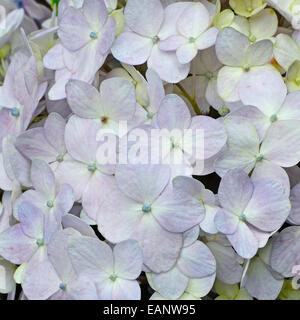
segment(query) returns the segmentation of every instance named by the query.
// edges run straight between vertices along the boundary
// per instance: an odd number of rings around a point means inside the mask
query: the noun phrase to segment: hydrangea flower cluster
[[[59,300],[199,300],[203,299],[234,300],[300,299],[300,2],[296,0],[193,0],[67,0],[38,2],[34,0],[0,1],[0,9],[5,13],[0,29],[0,299]]]

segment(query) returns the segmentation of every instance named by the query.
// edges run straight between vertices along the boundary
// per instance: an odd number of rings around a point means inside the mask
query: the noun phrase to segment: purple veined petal
[[[70,107],[75,114],[80,117],[90,119],[95,119],[100,118],[103,113],[100,95],[97,89],[93,86],[83,81],[77,80],[70,80],[66,86],[67,100]]]
[[[242,275],[242,269],[241,262],[238,255],[236,253],[231,247],[227,247],[220,244],[216,242],[211,241],[206,244],[213,254],[216,260],[217,271],[216,272],[217,278],[221,281],[228,284],[232,284],[239,283],[241,279]]]
[[[48,257],[61,281],[67,286],[69,281],[76,277],[76,274],[71,262],[70,258],[69,258],[67,249],[69,244],[72,243],[72,240],[80,237],[80,234],[72,229],[66,229],[58,232],[54,235],[49,244],[47,248]]]
[[[86,213],[91,219],[96,220],[99,209],[102,203],[106,197],[106,192],[109,192],[112,186],[115,182],[115,178],[112,176],[105,175],[98,171],[93,174],[83,193],[82,198],[82,204],[84,209]],[[100,195],[99,190],[102,190]]]
[[[239,91],[239,86],[241,81],[245,75],[245,71],[240,67],[235,67],[225,66],[219,71],[217,81],[217,86],[218,92],[222,100],[228,102],[236,102],[240,100]]]
[[[94,276],[96,281],[108,279],[111,274],[113,274],[113,256],[112,251],[108,244],[95,238],[85,237],[81,237],[79,238],[73,239],[69,245],[67,250],[70,258],[75,269],[78,275],[83,274],[87,276]]]
[[[207,277],[189,279],[188,285],[185,291],[186,292],[185,294],[189,293],[190,294],[194,297],[198,297],[200,298],[206,296],[211,290],[215,281],[216,275],[215,273]]]
[[[156,111],[158,111],[162,101],[165,96],[165,92],[164,88],[163,83],[158,75],[154,70],[150,69],[148,69],[146,73],[147,83],[147,89],[149,97],[150,103],[148,108],[152,109],[150,111],[158,112]]]
[[[84,47],[91,40],[90,35],[91,29],[85,17],[81,11],[77,9],[70,7],[65,11],[61,20],[60,21],[58,33],[59,37],[63,44],[68,50],[72,51],[76,51]]]
[[[27,159],[16,149],[15,144],[16,138],[10,135],[9,135],[4,138],[2,142],[3,152],[3,161],[6,172],[10,179],[15,180],[25,187],[31,187],[32,185],[30,179],[30,161]]]
[[[99,39],[97,42],[97,50],[98,48],[100,54],[104,56],[105,56],[109,53],[115,39],[116,29],[116,22],[114,18],[112,17],[108,17],[107,21],[102,29],[101,36],[100,34]]]
[[[230,27],[226,27],[219,33],[216,42],[216,53],[219,61],[225,65],[233,67],[243,66],[245,62],[245,58],[246,52],[250,44],[248,37]]]
[[[89,278],[82,275],[77,278],[69,283],[67,289],[67,293],[71,298],[73,300],[98,300],[98,296],[96,287],[94,282],[89,279]]]
[[[198,238],[200,233],[200,229],[198,225],[190,229],[185,232],[184,231],[183,238],[183,247],[186,247],[192,245]]]
[[[84,1],[83,3],[82,12],[85,17],[86,20],[91,27],[95,32],[102,28],[105,23],[106,23],[107,19],[107,11],[106,6],[104,0],[91,0],[89,1]]]
[[[176,55],[178,59],[178,61],[182,64],[187,64],[191,62],[196,56],[198,52],[198,51],[194,43],[186,43],[179,47],[176,51]]]
[[[3,161],[3,156],[1,152],[0,157],[0,188],[3,190],[8,191],[12,190],[13,186],[13,182],[12,181],[7,174],[5,169]]]
[[[183,248],[181,253],[180,258],[177,263],[178,267],[182,273],[190,278],[201,278],[209,276],[216,272],[216,263],[215,259],[213,255],[207,246],[200,241],[197,241],[190,246]]]
[[[244,212],[247,221],[254,226],[263,231],[270,232],[277,230],[285,221],[289,214],[290,210],[290,203],[288,198],[282,185],[276,181],[272,180],[266,180],[262,179],[261,181],[258,180],[254,185],[254,190],[251,199],[248,204]]]
[[[96,140],[97,134],[100,128],[100,124],[95,121],[88,119],[83,119],[76,116],[72,116],[69,120],[66,126],[65,135],[65,141],[68,152],[73,158],[79,161],[83,162],[87,164],[94,163],[96,159],[96,155],[98,144]]]
[[[299,120],[283,120],[281,121],[274,122],[267,132],[264,140],[261,146],[260,153],[268,160],[280,166],[287,167],[293,166],[298,163],[300,155],[300,141],[298,138],[298,131],[300,131]]]
[[[239,94],[242,101],[245,105],[255,106],[266,115],[270,117],[275,114],[279,111],[285,99],[287,91],[285,84],[280,75],[276,70],[272,70],[263,68],[258,68],[249,72],[245,78],[244,76],[240,83],[239,88]]]
[[[49,115],[52,113],[56,113],[60,115],[65,119],[69,116],[70,116],[71,112],[72,112],[66,100],[66,99],[55,101],[50,100],[46,94],[46,105]]]
[[[55,83],[51,88],[48,93],[48,96],[49,100],[54,100],[52,101],[59,100],[66,98],[66,96],[65,87],[67,83],[72,77],[72,72],[65,68],[65,69],[60,70],[55,73],[55,78],[56,82]]]
[[[43,211],[48,210],[49,210],[49,206],[48,208],[47,205],[48,197],[46,196],[42,193],[38,191],[32,190],[28,190],[23,193],[14,201],[13,206],[13,213],[14,217],[18,220],[18,210],[20,205],[24,202],[28,202],[35,205],[35,206]]]
[[[66,153],[66,149],[64,139],[65,130],[66,122],[64,118],[59,114],[54,112],[51,112],[45,122],[44,127],[44,133],[46,138],[59,154],[59,155],[63,155]]]
[[[198,37],[195,43],[198,50],[203,50],[211,47],[215,44],[217,36],[219,31],[216,27],[211,27],[213,28],[210,28]]]
[[[246,54],[246,60],[249,66],[263,66],[269,63],[269,62],[272,58],[273,52],[273,42],[267,39],[265,39],[255,42],[248,47]]]
[[[206,232],[211,234],[215,234],[218,233],[214,220],[217,213],[220,208],[216,206],[207,204],[205,204],[205,217],[203,221],[200,224],[201,229]]]
[[[44,214],[39,208],[32,204],[28,202],[24,202],[22,203],[21,203],[18,209],[18,218],[21,224],[21,227],[25,235],[32,238],[37,239],[43,238],[44,230]]]
[[[12,209],[13,204],[11,202],[16,196],[17,195],[12,192],[8,192],[6,190],[3,194],[2,198],[2,202],[0,210],[0,233],[10,228],[12,221]]]
[[[237,215],[243,214],[253,194],[254,188],[253,184],[247,174],[241,170],[237,169],[227,173],[221,181],[218,192],[218,198],[221,204],[224,209]]]
[[[205,210],[203,204],[198,200],[192,197],[185,192],[179,189],[175,189],[171,190],[167,190],[156,200],[152,206],[152,214],[162,227],[170,232],[184,232],[197,225],[204,219]]]
[[[140,300],[141,298],[141,290],[139,285],[137,281],[131,280],[125,280],[118,278],[114,282],[109,279],[104,282],[98,290],[99,290],[99,299],[104,300]]]
[[[214,223],[216,227],[217,230],[222,233],[227,235],[230,234],[234,234],[237,230],[239,223],[239,217],[236,215],[223,209],[219,209],[216,213],[214,219]]]
[[[61,217],[58,217],[53,214],[53,213],[48,211],[44,213],[44,244],[47,245],[49,244],[52,238],[58,231],[62,230]]]
[[[179,33],[187,38],[191,37],[196,38],[205,31],[209,27],[210,21],[209,13],[202,3],[193,3],[188,6],[182,13],[179,18],[177,22],[177,28]]]
[[[50,17],[51,16],[51,12],[48,8],[41,4],[37,3],[33,1],[27,1],[25,0],[23,4],[24,8],[31,18],[38,20],[44,20]]]
[[[33,185],[36,190],[42,193],[47,197],[49,201],[54,199],[56,194],[55,185],[55,177],[50,167],[45,161],[36,159],[32,161],[31,172],[31,180]]]
[[[28,261],[31,257],[38,247],[36,243],[36,239],[31,238],[24,234],[22,229],[21,224],[16,224],[10,228],[0,234],[0,253],[2,257],[11,262],[15,264],[21,264]]]
[[[201,160],[197,160],[196,158],[196,161],[193,167],[193,175],[198,175],[202,176],[210,174],[216,172],[215,164],[216,160],[220,158],[223,153],[226,149],[226,144],[217,154],[207,159]],[[218,173],[221,177],[220,172],[218,172]]]
[[[8,135],[18,136],[23,130],[22,126],[23,126],[22,122],[23,118],[23,113],[21,113],[20,117],[17,121],[16,118],[11,115],[11,110],[7,108],[3,108],[1,109],[0,110],[0,150],[2,150],[2,143],[5,137]]]
[[[190,112],[183,99],[177,95],[173,94],[169,94],[162,99],[160,107],[157,116],[157,120],[158,124],[161,129],[165,128],[169,130],[178,129],[182,130],[187,129],[190,127],[191,120],[191,116]]]
[[[240,256],[246,259],[249,259],[253,257],[257,252],[258,248],[258,241],[253,234],[245,222],[240,221],[238,225],[238,227],[235,233],[228,235],[227,234],[228,241],[229,240],[233,247]]]
[[[102,55],[98,50],[94,42],[90,42],[87,46],[77,52],[76,58],[75,62],[77,63],[75,69],[72,73],[72,79],[77,79],[91,83],[94,81],[97,72],[103,65],[107,57],[108,53],[106,55]],[[84,63],[87,61],[91,61],[89,64]]]
[[[101,98],[104,111],[104,115],[116,121],[121,120],[130,120],[134,116],[136,109],[136,94],[134,86],[126,79],[117,77],[105,80],[101,83],[100,90]],[[116,93],[115,95],[112,95],[112,91]]]
[[[286,98],[277,115],[279,121],[280,120],[300,120],[300,105],[299,101],[300,101],[299,91],[289,93],[286,97]]]
[[[227,151],[218,158],[215,162],[215,169],[218,175],[222,177],[229,171],[235,169],[240,169],[246,172],[246,173],[250,173],[254,167],[256,162],[255,158],[249,157],[249,153],[248,152],[240,153],[242,154],[237,153],[237,149],[233,151]],[[238,157],[236,156],[239,155]]]
[[[112,184],[108,189],[105,197],[99,208],[97,216],[97,220],[98,228],[101,234],[112,243],[117,243],[129,239],[135,239],[132,235],[134,231],[135,231],[143,216],[140,204],[124,195],[119,189],[116,184],[117,183]],[[115,230],[119,230],[116,233]]]
[[[285,277],[293,277],[293,267],[299,265],[300,265],[300,249],[299,251],[300,243],[300,228],[296,226],[292,226],[287,228],[280,232],[280,233],[275,239],[273,243],[271,255],[271,267],[276,271],[280,273]]]
[[[250,230],[257,239],[258,240],[258,244],[259,248],[263,248],[267,245],[269,238],[278,230],[271,232],[268,233],[261,230],[255,227],[250,224],[248,224],[248,226]]]
[[[158,45],[154,45],[153,50],[152,48],[151,54],[148,60],[148,68],[154,69],[158,74],[161,79],[169,83],[177,83],[181,81],[186,78],[188,74],[190,69],[190,63],[185,64],[181,64],[178,60],[175,52],[165,52],[159,49]]]
[[[256,257],[251,260],[246,276],[246,283],[245,287],[250,294],[252,296],[260,300],[275,300],[278,296],[281,290],[283,283],[284,279],[278,280],[274,277],[270,271],[264,263],[259,257]]]
[[[56,45],[50,49],[44,57],[43,61],[44,65],[45,68],[53,70],[60,70],[65,68],[65,63],[63,57],[63,51],[64,49],[62,45],[60,44],[58,44]]]
[[[236,118],[225,118],[224,123],[228,136],[228,140],[227,142],[228,148],[220,158],[216,160],[215,166],[216,168],[216,172],[222,176],[228,171],[236,168],[240,168],[249,173],[254,167],[256,162],[256,158],[259,153],[259,137],[257,132],[255,128],[250,121],[245,120]]]
[[[177,22],[179,18],[183,12],[190,4],[190,3],[180,1],[179,3],[172,3],[165,8],[164,13],[164,20],[158,35],[161,40],[164,40],[170,36],[178,34],[177,27]]]
[[[273,9],[269,8],[263,10],[257,14],[256,14],[249,19],[251,34],[258,37],[259,38],[268,38],[271,36],[275,35],[276,31],[278,27],[278,18],[276,14],[274,16],[273,11]]]
[[[135,240],[127,240],[117,244],[113,249],[114,263],[114,271],[117,276],[123,279],[130,280],[135,280],[140,274],[142,270],[143,260],[143,254],[142,249],[139,243]]]
[[[54,210],[55,214],[58,218],[59,219],[70,211],[73,206],[74,202],[74,195],[73,190],[71,186],[67,184],[63,184],[60,188],[59,192],[56,196],[54,203],[55,207]]]
[[[26,266],[26,271],[25,276],[22,282],[22,287],[26,296],[31,300],[45,300],[55,293],[59,288],[60,280],[58,276],[48,258],[47,253],[47,248],[43,246],[44,247],[39,248],[34,255],[30,260]]]
[[[149,0],[129,0],[126,5],[124,13],[125,15],[125,21],[128,27],[133,31],[141,35],[149,37],[153,37],[157,35],[160,29],[164,19],[164,10],[159,0],[147,1]]]
[[[113,47],[112,45],[111,51],[114,57],[118,60],[124,63],[131,65],[138,65],[142,64],[146,62],[150,56],[153,47],[153,43],[151,39],[143,37],[139,35],[132,32],[127,32],[127,31],[120,34],[115,41]]]
[[[292,188],[296,186],[300,181],[300,168],[298,166],[294,166],[292,167],[286,168],[283,170],[287,173],[290,183],[290,185]]]
[[[156,290],[163,296],[170,299],[176,299],[180,297],[184,292],[188,284],[189,278],[186,276],[175,266],[170,270],[164,273],[154,274],[156,273],[151,273],[151,277]]]
[[[88,169],[87,164],[80,162],[72,160],[64,160],[57,169],[55,173],[57,182],[61,185],[64,184],[69,184],[72,188],[74,192],[75,200],[80,200],[84,191],[87,186],[92,174]],[[76,172],[76,175],[73,173]]]
[[[195,143],[192,148],[194,155],[197,160],[207,159],[215,155],[225,146],[227,139],[227,135],[223,123],[212,118],[207,116],[194,116],[191,122],[190,129],[192,130],[193,140]],[[197,150],[198,142],[203,146],[204,150],[204,154],[198,154]],[[198,139],[204,139],[204,141],[198,141]]]
[[[166,165],[119,165],[116,170],[115,175],[117,184],[120,189],[125,194],[129,197],[133,199],[141,204],[141,209],[144,204],[151,205],[158,197],[163,191],[167,185],[169,181],[170,177],[170,168]],[[157,179],[153,180],[153,177],[160,177]]]
[[[151,271],[156,273],[165,272],[171,269],[174,265],[178,258],[183,244],[183,238],[182,234],[178,233],[173,233],[169,232],[162,228],[156,220],[149,214],[145,214],[132,235],[131,238],[135,239],[139,241],[142,247],[143,251],[144,263]]]
[[[255,107],[249,106],[244,106],[244,105],[239,108],[231,112],[230,113],[227,117],[227,118],[238,117],[242,118],[243,120],[247,120],[251,122],[255,127],[259,135],[261,141],[262,141],[267,131],[271,124],[271,122],[269,118],[259,109]]]
[[[172,51],[176,50],[181,46],[182,46],[188,42],[186,38],[180,35],[173,35],[159,42],[159,49],[163,51]]]
[[[190,195],[200,200],[203,192],[204,189],[205,191],[205,186],[199,181],[191,177],[179,176],[177,177],[175,177],[172,182],[174,188],[182,189]]]
[[[89,237],[97,237],[93,229],[85,222],[80,218],[72,214],[68,214],[63,217],[62,218],[62,224],[64,228],[65,229],[70,228],[68,229],[73,229],[79,232],[81,235]]]
[[[290,202],[291,200],[291,211],[289,216],[289,220],[290,220],[295,224],[296,224],[300,225],[300,183],[297,184],[297,185],[292,188],[291,193]]]

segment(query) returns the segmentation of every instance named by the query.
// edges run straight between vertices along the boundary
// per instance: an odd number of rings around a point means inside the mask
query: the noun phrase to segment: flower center
[[[157,44],[160,40],[160,39],[157,35],[153,37],[152,36],[152,40],[153,44]]]
[[[246,217],[244,213],[242,213],[239,217],[239,218],[241,221],[245,221],[246,219]]]
[[[276,122],[278,119],[277,115],[275,114],[271,116],[270,119],[271,122]]]
[[[90,34],[90,38],[93,39],[97,39],[98,37],[96,32],[91,32]]]
[[[147,118],[150,119],[152,119],[154,115],[152,112],[148,112],[147,114]]]
[[[113,274],[112,273],[109,277],[110,280],[114,282],[117,278],[117,275]]]
[[[250,70],[250,66],[247,64],[246,63],[243,67],[243,68],[245,72],[249,72]]]
[[[192,37],[189,37],[189,42],[192,43],[196,41],[196,38]]]
[[[102,124],[106,124],[108,121],[108,117],[105,116],[101,118],[101,122]]]
[[[142,211],[145,213],[149,213],[151,210],[151,205],[145,204],[142,206]]]
[[[11,115],[15,117],[18,117],[20,114],[20,112],[18,108],[14,107],[11,111]]]
[[[109,16],[114,10],[112,8],[108,7],[107,8],[107,12]]]
[[[66,284],[64,283],[60,283],[59,288],[62,290],[66,290]]]
[[[55,205],[54,204],[53,200],[48,200],[47,203],[47,207],[51,208]]]
[[[256,41],[256,37],[253,35],[252,34],[249,38],[251,42],[255,42]]]
[[[96,165],[93,163],[89,164],[88,165],[88,171],[93,172],[97,171],[96,170]]]
[[[205,75],[206,78],[210,80],[211,79],[213,78],[213,73],[211,72],[206,72]]]
[[[256,157],[257,162],[258,161],[262,161],[264,158],[264,156],[260,154]]]
[[[61,162],[63,162],[64,158],[63,160],[63,156],[59,155],[58,157],[57,155],[56,161]]]
[[[44,240],[41,238],[40,238],[36,240],[36,244],[39,246],[42,246],[44,244]]]

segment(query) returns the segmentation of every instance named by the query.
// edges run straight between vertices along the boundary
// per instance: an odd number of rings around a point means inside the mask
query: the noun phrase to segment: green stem
[[[201,115],[201,111],[195,100],[195,98],[192,98],[187,92],[181,84],[176,84],[176,86],[180,89],[181,93],[180,94],[184,96],[191,104],[194,110],[197,115]]]

